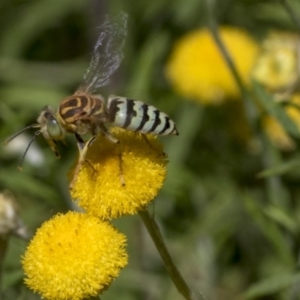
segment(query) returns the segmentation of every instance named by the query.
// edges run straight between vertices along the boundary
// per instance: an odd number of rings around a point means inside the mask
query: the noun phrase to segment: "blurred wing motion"
[[[110,80],[109,78],[116,70],[119,66],[123,57],[122,52],[127,32],[127,23],[128,15],[123,12],[113,18],[106,17],[104,24],[100,28],[100,34],[93,51],[93,54],[90,65],[85,74],[82,82],[76,92],[76,94],[84,92],[87,93],[93,93],[100,87],[108,84]]]

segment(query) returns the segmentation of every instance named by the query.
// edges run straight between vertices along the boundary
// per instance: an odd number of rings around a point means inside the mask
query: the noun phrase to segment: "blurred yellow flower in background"
[[[289,135],[280,123],[273,117],[269,116],[265,116],[262,121],[262,125],[266,134],[274,145],[279,148],[283,150],[289,151],[295,149],[295,143],[293,139]],[[300,94],[296,94],[291,97],[290,106],[288,103],[285,107],[286,112],[293,122],[294,122],[300,131]]]
[[[120,141],[120,145],[116,145],[104,137],[99,136],[88,150],[86,159],[90,162],[83,164],[76,180],[71,190],[71,195],[73,199],[78,200],[78,205],[90,213],[102,219],[110,219],[119,217],[125,214],[135,214],[155,198],[163,184],[166,176],[166,167],[167,161],[162,146],[156,138],[152,135],[147,135],[148,143],[141,134],[118,128],[112,128],[111,133]],[[120,179],[120,173],[121,171],[126,185],[122,185]],[[122,171],[120,164],[120,152],[122,156]]]
[[[50,220],[46,222],[38,229],[36,234],[30,243],[22,260],[24,271],[26,276],[25,283],[34,291],[40,293],[43,298],[59,300],[77,300],[97,295],[106,288],[118,276],[120,271],[127,263],[128,257],[125,249],[126,237],[120,233],[108,223],[101,221],[97,218],[90,215],[76,212],[70,212],[64,215],[57,215]]]
[[[215,43],[208,29],[200,29],[186,35],[178,41],[175,45],[166,67],[166,75],[170,82],[178,93],[184,96],[205,104],[217,104],[222,102],[227,98],[235,98],[239,97],[239,89],[218,47]],[[254,39],[245,31],[237,28],[229,27],[220,27],[220,36],[232,58],[242,79],[245,84],[249,84],[251,71],[259,50],[258,46]]]
[[[253,70],[253,78],[260,83],[271,92],[286,92],[294,87],[299,77],[299,53],[300,41],[298,35],[290,33],[275,31],[277,32],[271,32],[266,38],[262,46],[262,51]]]

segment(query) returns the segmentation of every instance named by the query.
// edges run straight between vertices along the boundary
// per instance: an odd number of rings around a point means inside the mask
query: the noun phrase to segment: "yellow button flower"
[[[134,214],[145,207],[149,202],[155,198],[163,184],[166,176],[166,166],[167,162],[161,145],[153,135],[147,135],[147,140],[143,138],[141,134],[124,130],[120,128],[112,128],[111,132],[121,143],[116,145],[104,137],[98,136],[96,140],[88,150],[86,159],[88,163],[83,164],[76,180],[71,190],[71,197],[78,200],[78,205],[90,213],[104,219],[110,219],[119,217],[125,214]],[[126,185],[121,185],[120,172],[121,173]],[[122,157],[121,167],[120,165],[120,152]]]
[[[298,55],[300,43],[298,35],[289,33],[279,32],[272,32],[267,37],[263,43],[263,49],[258,59],[253,71],[253,78],[266,87],[271,92],[284,92],[295,84],[299,77],[299,59]]]
[[[106,222],[101,221],[96,217],[86,214],[75,212],[70,212],[64,215],[58,215],[46,222],[38,229],[36,234],[30,243],[24,256],[22,261],[24,270],[26,276],[25,283],[34,291],[40,293],[43,298],[59,300],[78,300],[97,295],[102,291],[118,276],[120,271],[127,263],[127,254],[125,249],[126,237]]]
[[[193,99],[204,104],[219,104],[227,98],[235,98],[239,96],[239,89],[218,47],[215,43],[210,33],[207,29],[200,29],[186,35],[176,43],[166,68],[166,75],[176,91],[183,96]],[[238,71],[243,81],[247,84],[250,82],[250,74],[259,49],[257,43],[243,30],[231,27],[221,27],[220,32],[221,38],[234,61]]]
[[[295,143],[293,139],[289,135],[280,123],[274,118],[270,116],[266,116],[263,120],[263,127],[266,134],[274,145],[279,148],[283,150],[289,151],[295,149]],[[300,131],[300,94],[296,94],[292,96],[290,103],[293,105],[286,105],[285,108],[286,112],[291,119],[297,126]]]

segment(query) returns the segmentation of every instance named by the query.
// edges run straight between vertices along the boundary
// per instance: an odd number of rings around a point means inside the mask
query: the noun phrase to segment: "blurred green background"
[[[97,38],[97,30],[106,14],[115,14],[122,9],[129,14],[128,33],[122,66],[112,77],[111,84],[101,90],[102,95],[116,94],[143,101],[154,105],[171,116],[176,121],[180,136],[161,138],[169,158],[168,175],[164,188],[149,210],[154,213],[176,264],[192,289],[210,299],[300,299],[299,247],[300,243],[300,186],[299,155],[296,150],[288,153],[281,152],[268,141],[254,119],[249,121],[259,150],[250,150],[242,139],[237,139],[234,133],[236,119],[242,109],[239,105],[225,104],[220,106],[204,107],[180,96],[173,90],[164,75],[165,66],[175,41],[190,30],[207,25],[207,13],[204,1],[198,0],[107,1],[101,0],[0,0],[0,137],[1,141],[28,125],[34,123],[42,107],[46,105],[57,107],[61,99],[71,94],[76,90],[89,63],[91,50]],[[17,166],[34,130],[19,137],[0,151],[0,188],[12,191],[21,207],[21,217],[32,233],[54,214],[74,208],[68,192],[67,172],[77,156],[77,151],[74,136],[67,137],[67,146],[59,145],[62,158],[58,162],[42,137],[37,138],[24,161],[23,172],[18,173]],[[182,299],[169,278],[159,256],[138,216],[129,216],[113,222],[128,238],[129,264],[101,298],[106,300],[121,299]],[[270,29],[299,31],[280,1],[220,0],[215,2],[214,18],[217,23],[244,28],[259,40]],[[41,299],[24,286],[20,258],[26,247],[27,242],[12,237],[4,263],[2,290],[4,299]],[[290,5],[300,14],[299,1],[289,1]],[[257,173],[273,167],[266,177],[258,177]]]

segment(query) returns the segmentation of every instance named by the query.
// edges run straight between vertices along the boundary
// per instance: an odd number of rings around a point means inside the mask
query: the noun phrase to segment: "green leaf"
[[[244,206],[253,221],[258,227],[262,233],[268,240],[272,246],[277,255],[278,259],[282,262],[287,266],[293,266],[294,260],[292,253],[290,251],[289,246],[286,242],[286,238],[283,234],[279,226],[272,220],[266,216],[264,212],[264,208],[261,204],[257,202],[256,198],[246,193],[242,196]]]
[[[285,228],[290,232],[294,234],[298,233],[299,227],[299,226],[298,222],[296,222],[294,217],[288,212],[284,211],[282,207],[278,207],[273,205],[270,205],[264,210],[266,215],[281,226]]]
[[[71,13],[82,10],[86,4],[84,0],[76,1],[67,0],[63,1],[57,0],[48,1],[44,0],[40,1],[32,1],[23,6],[22,14],[12,17],[9,23],[2,27],[2,33],[0,41],[0,53],[5,56],[12,57],[19,57],[30,43],[44,31],[51,27]]]
[[[246,291],[245,295],[244,295],[246,299],[251,299],[261,297],[268,295],[273,294],[282,290],[290,286],[299,281],[300,281],[300,273],[295,273],[297,274],[282,274],[269,278],[263,280],[258,283],[255,284]]]
[[[15,270],[10,270],[10,271],[5,273],[5,276],[3,276],[3,289],[6,289],[15,285],[19,282],[22,281],[24,275],[22,270],[20,269],[13,269]]]
[[[271,95],[267,93],[261,85],[254,81],[253,80],[254,91],[256,95],[259,102],[268,113],[269,114],[276,118],[288,133],[297,138],[300,138],[300,134],[299,130],[296,125],[289,117],[286,113],[281,104],[274,99]]]
[[[149,94],[149,91],[152,85],[155,67],[161,59],[164,53],[167,46],[168,40],[168,35],[164,33],[156,34],[158,33],[153,33],[148,39],[140,52],[140,56],[136,57],[136,62],[132,69],[131,75],[131,79],[127,86],[127,94],[131,97],[138,98],[143,97],[142,101],[146,101]]]
[[[21,107],[25,107],[26,110],[34,111],[41,110],[44,105],[50,105],[56,107],[61,99],[66,98],[66,94],[63,90],[49,86],[44,86],[40,85],[36,86],[27,84],[28,85],[19,84],[21,85],[13,85],[4,87],[0,89],[0,94],[1,98],[11,105],[18,108]]]
[[[296,156],[296,157],[290,160],[283,163],[281,163],[275,166],[264,170],[258,173],[257,176],[259,178],[263,178],[272,176],[281,175],[297,170],[298,172],[300,165],[300,157],[298,156]]]

